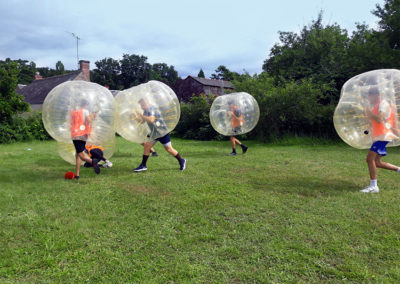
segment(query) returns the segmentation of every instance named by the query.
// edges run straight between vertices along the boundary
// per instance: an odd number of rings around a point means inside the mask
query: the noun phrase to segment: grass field
[[[380,194],[363,194],[358,191],[369,183],[364,151],[357,150],[343,144],[314,144],[300,140],[298,145],[264,144],[250,140],[248,154],[234,157],[226,156],[230,151],[229,141],[209,142],[173,139],[174,146],[188,161],[186,170],[180,173],[177,161],[156,144],[160,157],[149,157],[147,172],[135,173],[131,172],[141,161],[142,147],[118,138],[116,152],[112,158],[113,168],[103,170],[97,177],[91,169],[81,169],[81,181],[64,180],[65,172],[74,168],[58,157],[55,141],[20,143],[0,146],[0,283],[32,282],[161,283],[169,282],[228,283],[344,282],[400,282],[400,174],[386,171],[378,171]],[[400,149],[389,147],[386,161],[400,164]]]

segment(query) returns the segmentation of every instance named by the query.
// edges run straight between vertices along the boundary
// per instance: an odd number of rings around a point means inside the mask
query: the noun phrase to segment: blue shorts
[[[388,141],[375,141],[372,145],[370,149],[370,151],[376,152],[377,154],[381,156],[385,156],[387,154],[386,151],[386,145],[390,142]]]
[[[165,136],[155,139],[155,141],[153,141],[154,144],[158,141],[164,146],[166,147],[171,145],[170,135],[168,134],[165,135]]]

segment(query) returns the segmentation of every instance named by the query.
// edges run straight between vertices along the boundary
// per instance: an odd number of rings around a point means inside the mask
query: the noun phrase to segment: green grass
[[[230,147],[228,141],[210,142],[173,139],[173,146],[189,161],[184,172],[179,171],[177,161],[156,144],[160,157],[149,157],[147,172],[133,174],[132,169],[141,162],[142,147],[118,138],[116,152],[112,158],[113,168],[103,170],[97,177],[91,169],[82,169],[80,182],[63,179],[65,172],[74,168],[58,157],[55,141],[20,143],[0,146],[0,283],[33,282],[159,283],[171,282],[220,283],[344,282],[400,282],[400,217],[400,174],[379,170],[380,194],[363,194],[358,191],[369,183],[364,151],[357,150],[343,144],[281,146],[277,143],[269,145],[250,141],[248,154],[229,158]],[[389,148],[387,162],[400,163],[400,149]]]

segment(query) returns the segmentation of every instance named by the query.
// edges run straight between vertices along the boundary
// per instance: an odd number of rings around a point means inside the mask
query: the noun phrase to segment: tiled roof
[[[31,104],[42,104],[46,97],[49,92],[55,87],[63,82],[75,80],[81,77],[84,81],[84,77],[81,71],[77,71],[72,73],[61,75],[51,77],[33,81],[31,84],[27,85],[21,89],[17,90],[17,92],[25,97],[25,101]]]
[[[188,76],[188,78],[190,77],[197,81],[198,82],[203,85],[210,86],[220,87],[225,88],[229,88],[233,89],[234,88],[233,84],[228,81],[220,80],[209,79],[197,77],[192,76]]]

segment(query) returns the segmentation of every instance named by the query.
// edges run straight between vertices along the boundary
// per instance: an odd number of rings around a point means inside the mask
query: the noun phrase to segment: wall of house
[[[180,101],[189,102],[191,97],[194,95],[198,95],[202,93],[209,95],[209,94],[213,94],[218,96],[221,95],[225,94],[225,89],[215,86],[211,86],[203,85],[197,81],[189,77],[181,82],[178,87],[177,90],[177,94],[178,98]]]
[[[205,92],[204,91],[203,85],[196,81],[190,78],[187,78],[181,82],[177,89],[177,95],[179,100],[181,101],[188,102],[193,95],[193,94],[198,95]]]

